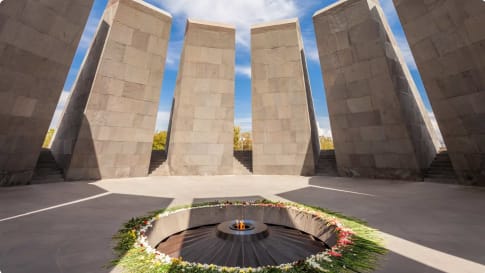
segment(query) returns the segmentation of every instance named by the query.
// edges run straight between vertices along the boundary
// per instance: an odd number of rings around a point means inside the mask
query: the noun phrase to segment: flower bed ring
[[[358,234],[362,227],[358,228],[357,233],[351,228],[345,225],[346,220],[342,221],[337,217],[321,209],[309,207],[294,203],[281,203],[264,200],[253,202],[216,202],[201,204],[175,209],[170,209],[144,218],[129,230],[125,227],[124,234],[129,233],[134,240],[133,246],[126,250],[126,254],[118,262],[132,272],[145,272],[136,270],[136,263],[131,259],[125,260],[125,256],[137,255],[145,257],[155,267],[165,268],[165,271],[153,271],[158,272],[238,272],[329,272],[340,267],[347,268],[339,261],[348,260],[356,260],[355,265],[348,265],[348,268],[363,269],[372,268],[375,263],[375,256],[384,252],[378,242],[373,243],[362,257],[366,258],[358,263],[359,255],[366,246],[368,240],[362,240],[361,235]],[[157,250],[159,244],[176,234],[201,227],[210,226],[216,226],[219,234],[220,225],[225,223],[229,226],[234,226],[234,219],[244,219],[250,219],[248,225],[253,227],[253,229],[241,231],[233,230],[235,232],[263,234],[253,240],[264,240],[267,235],[264,230],[264,225],[279,226],[297,230],[310,235],[324,243],[328,247],[322,251],[284,263],[275,265],[247,266],[242,265],[228,266],[217,264],[202,263],[197,261],[186,261],[176,257],[172,257],[163,252]],[[367,234],[373,234],[372,229],[363,226]]]

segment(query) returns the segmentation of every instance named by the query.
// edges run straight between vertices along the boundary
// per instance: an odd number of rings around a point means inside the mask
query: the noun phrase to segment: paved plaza
[[[207,176],[203,177],[153,177],[50,184],[0,189],[0,269],[1,273],[50,272],[83,272],[123,272],[118,268],[108,268],[109,262],[113,258],[111,238],[122,224],[131,218],[161,208],[216,199],[242,200],[263,198],[297,202],[323,207],[365,220],[373,227],[381,231],[389,252],[381,259],[379,272],[417,272],[426,273],[449,272],[485,272],[485,243],[483,239],[484,225],[485,189],[447,184],[323,177],[273,176]]]

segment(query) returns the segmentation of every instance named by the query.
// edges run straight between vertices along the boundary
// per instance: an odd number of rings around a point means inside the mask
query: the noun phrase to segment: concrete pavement
[[[275,176],[215,176],[211,177],[156,177],[104,180],[90,183],[86,182],[61,183],[10,188],[0,188],[0,272],[5,273],[20,273],[39,272],[54,273],[121,272],[107,266],[112,257],[112,243],[111,239],[123,222],[131,218],[159,208],[214,199],[254,199],[263,198],[294,201],[322,207],[367,220],[369,225],[380,230],[390,251],[382,260],[379,272],[405,273],[414,272],[472,272],[485,273],[485,218],[483,211],[485,204],[485,189],[455,185],[417,182],[321,177]]]

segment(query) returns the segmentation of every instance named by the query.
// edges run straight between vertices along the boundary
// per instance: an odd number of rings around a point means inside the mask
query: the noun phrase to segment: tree
[[[334,150],[334,148],[333,139],[330,137],[321,136],[319,139],[320,145],[321,150]]]
[[[241,150],[242,148],[241,142],[240,137],[241,139],[240,132],[240,128],[239,126],[235,126],[234,129],[234,137],[233,142],[234,150],[237,151]]]
[[[52,129],[49,129],[46,135],[43,143],[42,148],[46,148],[46,149],[50,147],[51,142],[55,132],[55,129],[51,128]]]
[[[241,134],[242,150],[248,151],[252,150],[252,142],[251,133],[249,132],[245,132]]]
[[[152,148],[152,150],[165,150],[166,143],[167,137],[167,132],[165,131],[158,131],[154,136]]]

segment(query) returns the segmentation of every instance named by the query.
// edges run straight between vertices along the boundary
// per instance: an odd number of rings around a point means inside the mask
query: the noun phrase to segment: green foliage
[[[326,137],[322,136],[319,138],[320,146],[321,150],[333,150],[334,148],[333,139],[330,137]]]
[[[117,242],[114,249],[118,257],[123,257],[126,253],[132,249],[137,239],[135,230],[139,228],[144,222],[152,218],[156,215],[163,212],[165,210],[159,210],[142,217],[133,218],[123,225],[122,229],[121,229],[112,237]],[[120,260],[118,259],[111,262],[114,264],[120,263]]]
[[[307,210],[311,210],[323,214],[325,218],[334,218],[344,226],[351,229],[355,233],[352,237],[352,245],[342,250],[342,257],[330,257],[326,260],[316,261],[321,268],[317,269],[303,260],[290,267],[281,268],[271,267],[264,267],[261,273],[322,273],[320,272],[339,273],[370,272],[376,268],[379,256],[385,254],[386,250],[382,245],[382,241],[379,237],[377,231],[367,226],[365,222],[361,220],[317,207],[313,207],[295,203],[280,203],[267,200],[255,201],[261,204],[269,204],[290,206]],[[127,222],[114,238],[118,241],[115,249],[120,258],[113,263],[119,265],[128,272],[133,273],[221,273],[250,273],[255,271],[250,269],[242,270],[242,269],[226,267],[219,271],[217,267],[211,265],[204,267],[194,266],[179,259],[173,259],[171,264],[163,264],[155,258],[155,255],[149,254],[140,247],[133,244],[136,242],[136,235],[133,235],[135,229],[139,228],[142,223],[165,211],[174,211],[184,208],[194,208],[204,206],[210,206],[226,204],[239,205],[244,203],[240,201],[214,201],[209,202],[171,208],[166,210],[155,211],[146,216],[138,218],[134,218]]]
[[[46,135],[43,143],[42,148],[49,148],[53,137],[55,133],[55,129],[51,128],[52,129],[49,129]]]
[[[159,131],[161,132],[157,132],[154,136],[152,147],[152,150],[165,150],[166,143],[167,137],[167,132],[165,131]]]
[[[239,126],[235,126],[234,129],[234,149],[235,151],[239,151],[246,150],[244,151],[252,150],[252,144],[251,133],[249,132],[245,132],[241,133],[241,130]]]
[[[241,137],[240,132],[241,131],[239,126],[235,126],[234,129],[234,136],[233,140],[234,148],[235,151],[238,151],[242,149],[242,146],[240,140]]]

